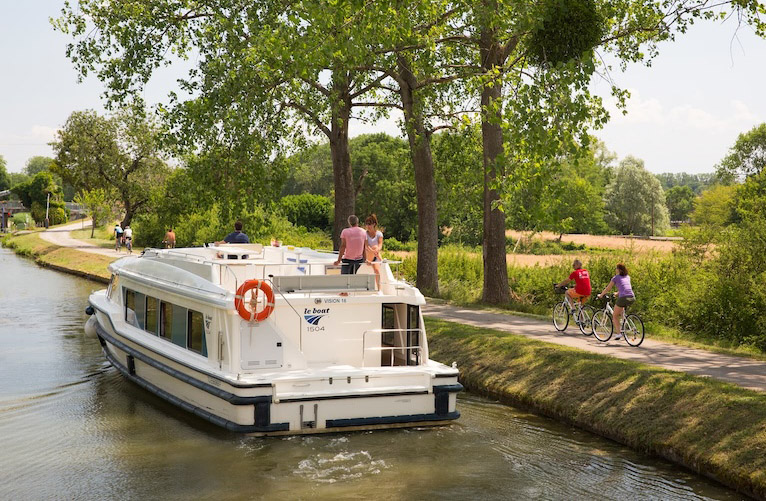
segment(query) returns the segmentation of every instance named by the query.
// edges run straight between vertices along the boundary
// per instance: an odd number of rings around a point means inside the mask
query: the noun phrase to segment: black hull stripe
[[[455,384],[449,385],[433,386],[433,390],[434,394],[441,393],[458,393],[464,390],[463,384],[457,383]]]
[[[260,403],[271,403],[272,399],[272,395],[255,396],[249,397],[239,396],[221,389],[192,377],[184,373],[166,365],[154,359],[118,340],[109,334],[96,322],[96,327],[98,335],[116,347],[144,363],[153,367],[183,382],[195,387],[219,398],[233,405],[254,405]]]
[[[337,419],[325,421],[328,428],[342,427],[364,426],[394,424],[405,423],[413,423],[414,426],[419,422],[455,420],[460,417],[460,411],[455,411],[445,415],[431,414],[403,415],[399,416],[388,416],[365,418]]]
[[[289,423],[276,423],[265,426],[247,425],[243,425],[232,422],[194,405],[182,400],[140,377],[136,375],[132,375],[124,366],[117,361],[109,351],[108,347],[104,347],[105,356],[112,365],[128,379],[150,392],[185,410],[214,424],[233,432],[242,433],[264,433],[285,431],[289,431]]]

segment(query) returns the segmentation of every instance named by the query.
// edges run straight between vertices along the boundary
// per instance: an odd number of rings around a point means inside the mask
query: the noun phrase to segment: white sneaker
[[[622,336],[623,335],[619,334],[614,337],[614,340],[618,341],[622,340]]]

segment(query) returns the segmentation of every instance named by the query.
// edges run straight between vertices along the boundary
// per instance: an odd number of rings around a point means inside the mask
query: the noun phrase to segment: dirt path
[[[549,321],[544,321],[506,314],[469,309],[451,305],[429,304],[423,309],[423,315],[473,326],[494,329],[521,335],[543,341],[577,348],[596,353],[603,354],[704,377],[710,377],[749,389],[766,392],[766,362],[664,343],[647,338],[640,347],[634,348],[627,345],[624,340],[601,343],[593,337],[583,336],[572,324],[563,334],[557,332]]]

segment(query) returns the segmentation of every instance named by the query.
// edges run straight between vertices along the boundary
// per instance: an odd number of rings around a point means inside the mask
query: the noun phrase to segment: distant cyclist
[[[125,244],[129,253],[132,253],[132,238],[133,232],[130,226],[128,224],[124,230],[123,235],[125,242]]]
[[[632,289],[630,277],[627,269],[624,264],[620,263],[616,265],[616,274],[611,280],[604,290],[597,296],[600,298],[609,292],[613,286],[617,286],[618,297],[615,303],[613,314],[613,325],[621,329],[621,318],[625,308],[631,305],[635,302],[635,296]],[[621,330],[614,339],[620,340],[622,336]]]
[[[592,289],[589,272],[583,268],[581,261],[576,259],[573,263],[574,270],[567,279],[556,285],[556,287],[561,288],[568,284],[573,280],[575,281],[575,285],[574,289],[569,288],[566,292],[567,297],[570,307],[574,308],[574,301],[578,301],[590,297]]]
[[[115,251],[119,251],[122,244],[123,234],[123,230],[119,222],[115,225],[113,232],[114,230],[115,242]]]

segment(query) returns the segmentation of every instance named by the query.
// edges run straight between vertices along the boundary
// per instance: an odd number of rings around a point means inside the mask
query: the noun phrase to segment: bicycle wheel
[[[611,317],[605,309],[603,309],[596,312],[593,317],[593,331],[595,338],[602,342],[606,342],[611,338],[613,331],[613,323]]]
[[[579,315],[578,324],[579,329],[582,334],[586,336],[590,336],[593,335],[593,317],[595,313],[595,308],[589,305],[585,305],[581,310]]]
[[[568,309],[563,302],[555,305],[553,309],[553,323],[555,328],[559,331],[563,331],[567,328],[569,320],[569,313]]]
[[[627,343],[631,346],[637,347],[644,341],[644,326],[640,317],[635,314],[629,314],[624,321],[623,334]]]

